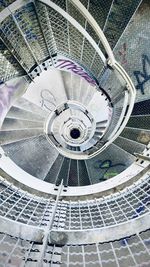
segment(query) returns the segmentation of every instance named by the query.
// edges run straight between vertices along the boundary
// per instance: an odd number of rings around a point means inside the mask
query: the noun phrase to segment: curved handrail
[[[91,197],[98,196],[103,196],[108,194],[113,193],[113,189],[124,188],[126,184],[132,184],[132,181],[139,180],[146,172],[150,162],[145,160],[144,167],[141,163],[141,165],[137,162],[134,163],[121,173],[114,177],[103,182],[91,185],[85,186],[71,187],[67,187],[66,190],[62,191],[61,196],[69,199],[72,198],[81,198],[86,196],[86,199],[90,199]],[[5,172],[10,176],[10,182],[16,184],[16,180],[20,187],[25,187],[28,192],[30,187],[30,192],[34,192],[36,194],[40,195],[44,194],[53,196],[58,195],[54,184],[50,183],[40,180],[28,173],[23,170],[19,167],[8,157],[6,155],[2,148],[0,148],[1,160],[1,169]]]
[[[148,213],[143,215],[135,219],[118,224],[104,227],[104,228],[87,229],[81,230],[52,230],[49,235],[50,235],[50,241],[52,244],[63,245],[69,244],[72,245],[78,245],[98,243],[105,242],[110,242],[116,240],[118,240],[125,237],[131,236],[135,234],[143,231],[150,228],[150,212]]]
[[[69,0],[75,7],[86,19],[93,29],[99,38],[101,43],[103,46],[108,56],[107,60],[100,48],[85,29],[72,17],[65,11],[60,7],[50,0],[39,0],[39,2],[43,3],[50,7],[60,14],[76,28],[89,42],[93,47],[100,57],[104,65],[108,64],[110,66],[120,74],[126,84],[127,92],[125,94],[125,99],[123,109],[118,124],[114,128],[111,135],[103,146],[101,146],[97,143],[95,152],[86,151],[90,153],[75,154],[70,152],[70,157],[77,159],[88,159],[93,157],[100,153],[110,145],[120,134],[126,125],[133,109],[136,92],[135,88],[129,76],[125,71],[115,59],[113,52],[104,34],[98,24],[89,12],[79,0]],[[2,12],[2,16],[1,21],[5,18],[10,15],[17,9],[17,5],[19,8],[27,3],[20,1],[22,0],[17,0],[9,6],[9,8],[6,7]],[[61,149],[56,148],[57,149],[61,154]],[[128,102],[127,99],[127,94],[128,92]],[[103,138],[106,136],[104,134]],[[66,155],[69,156],[69,154]]]
[[[99,26],[95,20],[91,15],[89,12],[79,0],[69,0],[75,7],[86,19],[93,29],[99,38],[101,42],[107,53],[108,57],[107,62],[109,66],[110,66],[119,73],[125,82],[126,84],[126,88],[128,93],[128,97],[129,101],[127,102],[125,99],[123,110],[121,115],[121,119],[119,120],[120,124],[121,125],[117,124],[113,131],[113,134],[112,134],[110,139],[100,148],[97,147],[97,151],[92,153],[93,154],[76,155],[72,155],[74,159],[88,159],[93,157],[99,154],[100,153],[110,145],[120,134],[126,125],[130,117],[133,108],[136,95],[136,91],[134,85],[126,72],[121,66],[115,59],[113,52],[104,34]],[[85,36],[85,30],[80,26],[79,28],[79,23],[74,19],[66,12],[61,8],[55,4],[50,0],[38,0],[43,3],[44,3],[52,8],[63,16],[75,27]],[[101,58],[103,62],[101,50],[100,51],[96,50]],[[61,153],[61,151],[59,148],[59,152]],[[78,24],[78,29],[77,27]]]

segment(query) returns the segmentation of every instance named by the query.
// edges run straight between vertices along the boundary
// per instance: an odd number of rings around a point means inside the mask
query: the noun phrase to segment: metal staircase
[[[48,266],[57,267],[89,266],[102,267],[150,266],[150,175],[149,171],[150,151],[150,134],[149,85],[150,75],[149,43],[150,5],[148,0],[133,1],[103,0],[0,0],[0,9],[0,151],[0,267],[44,267]]]

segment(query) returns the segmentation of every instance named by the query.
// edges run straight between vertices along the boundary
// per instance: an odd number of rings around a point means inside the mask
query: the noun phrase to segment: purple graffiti
[[[59,65],[55,66],[61,69],[65,69],[69,70],[85,79],[87,82],[94,86],[95,84],[96,86],[96,81],[87,74],[82,67],[79,67],[78,65],[67,59],[58,59],[58,64]]]
[[[19,82],[14,86],[12,85],[8,86],[10,85],[5,85],[1,88],[0,89],[0,120],[2,123],[2,121],[10,106],[11,102],[11,98],[15,91],[19,88],[20,84],[20,82]]]

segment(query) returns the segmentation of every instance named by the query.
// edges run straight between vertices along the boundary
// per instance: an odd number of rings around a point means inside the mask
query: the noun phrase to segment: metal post
[[[55,216],[58,204],[59,198],[61,194],[63,187],[63,180],[62,180],[60,185],[59,188],[55,203],[55,204],[53,208],[52,214],[50,215],[49,222],[45,230],[45,234],[43,240],[42,249],[39,256],[39,262],[37,266],[38,267],[43,267],[43,260],[45,253],[49,237],[50,232],[52,228],[53,223]]]

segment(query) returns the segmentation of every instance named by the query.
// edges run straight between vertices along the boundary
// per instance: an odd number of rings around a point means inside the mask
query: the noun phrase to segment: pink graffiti
[[[126,43],[123,43],[123,45],[120,51],[118,51],[119,54],[121,58],[121,64],[124,64],[122,65],[127,64],[127,58],[126,60],[127,51],[127,47]]]
[[[70,60],[62,59],[58,59],[58,63],[59,62],[57,66],[55,66],[61,69],[65,69],[69,70],[85,79],[87,82],[94,86],[95,84],[96,86],[96,81],[87,74],[82,67],[80,67],[71,61]]]

